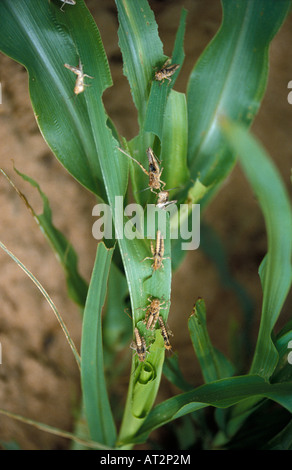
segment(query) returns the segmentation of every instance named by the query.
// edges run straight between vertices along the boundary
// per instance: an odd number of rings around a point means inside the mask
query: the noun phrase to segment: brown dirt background
[[[60,327],[47,303],[36,287],[1,249],[0,256],[0,340],[2,347],[2,363],[0,367],[0,407],[68,431],[72,431],[73,421],[72,411],[80,396],[78,370]],[[12,158],[19,170],[37,180],[50,201],[56,226],[69,238],[79,255],[81,273],[89,280],[94,259],[96,246],[91,234],[93,197],[75,182],[54,157],[44,141],[36,124],[29,98],[27,75],[23,67],[0,53],[0,77],[3,97],[0,109],[0,165],[10,175],[27,197],[38,214],[42,207],[38,193],[13,173]],[[234,322],[242,321],[242,312],[236,296],[231,290],[224,287],[213,264],[201,251],[190,252],[173,279],[173,293],[169,324],[174,334],[173,345],[179,356],[181,366],[188,380],[198,386],[202,381],[187,330],[187,319],[198,296],[206,300],[208,326],[213,343],[229,356],[232,352],[232,334]],[[219,193],[206,212],[206,219],[221,237],[226,248],[231,271],[236,280],[244,286],[255,302],[255,313],[253,336],[256,337],[261,305],[261,290],[257,269],[266,249],[266,237],[264,223],[259,207],[240,168],[236,166]],[[81,320],[78,308],[66,297],[66,287],[62,269],[44,238],[20,199],[2,176],[0,183],[1,225],[0,239],[30,270],[44,286],[57,306],[76,344],[80,346]],[[274,40],[270,50],[270,73],[266,94],[252,129],[272,157],[290,192],[291,138],[292,106],[287,103],[287,84],[292,78],[291,46],[292,38],[292,19],[290,15]],[[207,8],[205,0],[149,1],[155,13],[166,54],[170,56],[182,5],[188,10],[187,30],[185,44],[186,60],[175,89],[185,91],[188,77],[193,65],[219,27],[221,20],[221,8],[219,0],[209,0]],[[131,98],[127,81],[123,74],[117,35],[117,23],[114,0],[101,1],[87,0],[87,4],[98,25],[110,63],[114,86],[105,93],[105,105],[120,132],[128,138],[133,137],[137,132],[136,114]],[[0,440],[16,441],[24,450],[67,449],[68,441],[0,415]],[[160,398],[171,396],[176,390],[163,380]],[[281,322],[291,318],[291,294],[285,304]],[[127,387],[122,382],[120,392],[122,396]]]

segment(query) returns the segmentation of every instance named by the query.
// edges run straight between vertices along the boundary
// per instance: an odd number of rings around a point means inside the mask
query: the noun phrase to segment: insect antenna
[[[124,150],[117,146],[116,148],[119,150],[131,159],[138,164],[143,171],[144,173],[148,175],[148,172],[143,166],[140,162],[124,151]]]

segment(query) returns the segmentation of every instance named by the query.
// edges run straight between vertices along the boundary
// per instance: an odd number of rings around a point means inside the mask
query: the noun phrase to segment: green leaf
[[[212,344],[207,330],[206,319],[206,309],[204,299],[199,299],[196,303],[192,313],[188,321],[188,326],[193,346],[200,364],[203,376],[206,383],[221,379],[232,375],[234,371],[234,368],[221,352],[215,349]]]
[[[236,1],[222,0],[223,12],[223,19],[222,24],[217,34],[200,57],[192,71],[188,85],[187,98],[189,117],[189,140],[188,159],[192,179],[199,178],[202,184],[210,189],[222,181],[233,167],[235,160],[235,153],[230,150],[221,134],[218,118],[221,114],[238,121],[246,126],[250,125],[258,110],[266,88],[268,72],[268,54],[270,42],[282,24],[291,6],[290,0],[277,1],[271,0],[256,0]]]
[[[224,120],[222,124],[227,143],[238,156],[240,163],[255,194],[264,216],[267,232],[268,252],[262,263],[260,271],[263,293],[262,312],[259,333],[251,371],[268,379],[273,372],[278,360],[278,355],[271,337],[272,330],[279,316],[292,282],[292,268],[291,264],[292,252],[292,215],[289,197],[277,169],[260,144],[241,126]]]
[[[157,81],[153,81],[151,86],[145,119],[144,128],[144,132],[151,132],[158,136],[162,142],[162,134],[164,119],[166,115],[166,111],[167,99],[171,90],[170,88],[171,84],[168,88],[167,84],[163,84]]]
[[[108,285],[108,292],[105,313],[103,321],[103,330],[104,346],[110,353],[110,360],[112,360],[113,351],[118,352],[125,346],[125,343],[130,341],[132,330],[131,325],[131,321],[124,311],[126,307],[125,303],[125,299],[128,294],[128,288],[125,276],[117,267],[113,262],[110,269]]]
[[[85,95],[89,89],[104,89],[112,84],[106,58],[97,27],[82,0],[72,8],[68,8],[65,13],[60,11],[59,5],[47,1],[41,2],[37,6],[33,0],[17,0],[13,1],[3,0],[0,4],[0,15],[3,20],[0,35],[0,49],[5,53],[25,66],[29,74],[29,87],[32,104],[39,127],[46,141],[54,153],[67,170],[85,187],[104,198],[104,190],[97,152],[93,136],[93,132],[86,104]],[[84,92],[75,97],[73,92],[76,76],[69,70],[64,67],[65,62],[77,67],[80,58],[84,72],[94,77],[89,86]],[[71,29],[78,24],[77,34]]]
[[[168,98],[183,64],[184,58],[184,53],[183,46],[186,22],[186,17],[187,11],[183,9],[182,10],[179,27],[177,32],[171,63],[180,65],[180,67],[171,78],[171,83],[167,79],[164,84],[155,80],[152,82],[151,89],[147,105],[147,108],[144,126],[144,131],[153,133],[163,142],[162,132],[165,118],[169,116],[173,118],[179,116],[179,110],[176,110],[174,114],[170,115],[171,109],[166,109]],[[185,135],[187,132],[187,123],[184,131]],[[158,70],[165,64],[161,63]]]
[[[38,183],[31,178],[14,168],[18,175],[20,175],[24,180],[29,182],[34,187],[38,190],[43,202],[43,213],[39,215],[33,213],[42,231],[46,237],[57,256],[65,272],[69,297],[80,306],[84,307],[87,294],[88,286],[86,282],[79,273],[78,268],[78,260],[77,255],[72,245],[66,238],[54,225],[52,219],[52,214],[48,199],[41,189]]]
[[[264,397],[269,398],[285,407],[288,411],[292,412],[291,383],[269,384],[262,377],[251,375],[234,377],[222,379],[211,383],[205,384],[191,391],[177,395],[159,404],[149,413],[148,417],[137,434],[134,442],[144,442],[150,432],[157,428],[186,414],[193,412],[210,405],[215,407],[226,408],[245,400],[250,397]]]
[[[169,298],[171,273],[170,266],[170,261],[166,260],[164,272],[152,274],[151,261],[142,262],[145,257],[151,255],[149,244],[143,239],[136,238],[132,239],[126,229],[130,230],[128,222],[132,224],[123,213],[123,199],[127,186],[127,182],[129,159],[120,154],[117,148],[118,143],[112,132],[112,126],[109,127],[108,117],[103,106],[102,97],[107,82],[94,79],[84,93],[84,97],[94,140],[96,154],[91,157],[95,159],[97,155],[106,194],[106,198],[110,205],[115,229],[115,235],[118,242],[127,280],[130,295],[133,314],[133,326],[143,318],[143,312],[137,308],[146,306],[148,295],[155,295],[161,297]],[[63,15],[63,21],[70,32],[78,49],[79,54],[84,64],[84,71],[95,77],[98,77],[98,58],[94,54],[97,38],[95,32],[89,26],[87,31],[84,24],[81,29],[78,15]],[[126,407],[125,422],[130,424],[126,430],[131,431],[131,401],[128,409]],[[157,379],[153,385],[153,391],[157,390],[157,385],[160,379],[160,371],[157,367]],[[168,257],[170,253],[169,244],[165,239],[165,249]],[[160,352],[160,362],[163,363],[164,351]],[[148,357],[151,364],[151,352]]]
[[[270,379],[270,383],[278,383],[282,382],[286,383],[290,383],[290,387],[292,387],[292,371],[291,365],[288,360],[289,347],[288,349],[289,342],[292,338],[292,322],[289,322],[278,335],[274,342],[278,352],[279,358],[277,366],[273,374]],[[262,406],[262,402],[260,397],[252,397],[247,400],[234,406],[228,416],[228,419],[225,431],[229,438],[235,434],[241,427],[246,425],[246,420],[255,413]]]
[[[150,145],[160,155],[160,143],[155,139],[155,135],[161,139],[165,113],[166,113],[167,98],[175,81],[176,74],[169,87],[166,83],[162,85],[154,80],[155,68],[162,66],[166,58],[163,53],[163,46],[158,35],[158,28],[153,14],[147,1],[143,0],[138,3],[132,0],[116,1],[119,17],[119,44],[123,55],[124,67],[124,72],[129,81],[134,102],[138,111],[138,119],[140,127],[140,134],[129,145],[131,155],[142,163],[145,169],[148,169],[148,161],[146,157],[146,150]],[[135,199],[142,204],[152,194],[144,192],[148,184],[147,177],[135,163],[131,163],[132,182]],[[182,64],[184,56],[183,45],[186,11],[183,9],[173,52],[173,60]],[[181,148],[183,153],[187,150],[183,148],[186,144],[183,138]],[[184,134],[186,134],[186,123],[184,123]],[[183,121],[185,116],[181,115]]]
[[[185,56],[184,49],[184,41],[186,24],[187,10],[182,7],[179,25],[176,36],[175,42],[171,59],[171,64],[176,64],[180,65],[180,67],[171,78],[171,85],[173,86],[183,65]]]
[[[117,149],[118,143],[114,136],[103,104],[102,97],[103,93],[107,86],[111,85],[111,81],[103,79],[103,72],[107,78],[107,68],[105,64],[105,55],[97,29],[93,19],[85,7],[83,14],[88,23],[80,24],[79,14],[66,16],[66,23],[77,46],[80,56],[84,62],[84,71],[86,63],[88,66],[88,73],[95,77],[90,86],[84,91],[84,96],[91,129],[96,150],[96,154],[92,156],[94,162],[98,161],[106,193],[107,199],[111,207],[114,219],[115,219],[116,196],[121,197],[125,194],[128,182],[128,158],[120,159],[120,153]]]
[[[116,206],[116,196],[122,197],[127,188],[128,160],[120,161],[116,147],[118,143],[112,135],[112,128],[102,102],[103,91],[111,84],[108,66],[97,28],[83,1],[81,0],[74,7],[67,10],[65,14],[53,3],[44,2],[37,8],[33,8],[33,1],[24,3],[19,1],[13,3],[5,1],[0,4],[0,12],[7,20],[8,27],[0,35],[0,46],[16,59],[25,64],[29,71],[31,97],[42,133],[54,152],[68,170],[83,184],[98,195],[109,201],[114,214]],[[114,442],[115,432],[110,411],[106,403],[107,396],[102,378],[96,382],[96,374],[103,374],[103,370],[92,371],[92,361],[101,361],[103,356],[95,357],[85,354],[82,359],[83,363],[82,385],[85,396],[84,401],[90,430],[94,438],[110,442]],[[94,77],[85,91],[72,100],[73,89],[76,77],[68,70],[64,68],[64,63],[77,66],[80,59],[82,63],[84,72]],[[88,344],[88,348],[101,348],[101,342],[93,336]],[[93,307],[93,294],[91,289],[88,296],[90,304],[86,303],[87,317]],[[104,257],[104,252],[100,251],[98,253],[106,271],[108,265]],[[98,300],[101,307],[105,293],[101,291]],[[117,236],[121,235],[120,225],[116,225]],[[85,333],[90,335],[90,327],[86,326]],[[100,325],[97,325],[99,338],[101,338]],[[102,397],[105,403],[99,402]],[[86,341],[83,346],[87,350]],[[103,283],[100,288],[106,288]],[[88,375],[86,367],[90,370]],[[99,408],[94,408],[99,403]]]
[[[184,391],[188,391],[194,388],[193,387],[190,383],[187,382],[182,373],[179,366],[178,356],[175,352],[171,357],[167,357],[165,360],[163,367],[163,372],[167,379],[172,383],[178,388]]]
[[[125,254],[124,265],[130,293],[133,319],[133,327],[138,326],[142,335],[146,334],[146,326],[143,321],[145,317],[145,307],[149,304],[148,297],[152,296],[160,299],[164,299],[167,303],[165,310],[161,311],[164,321],[167,321],[170,304],[171,274],[171,261],[167,259],[163,260],[164,267],[154,272],[151,266],[153,261],[149,260],[142,261],[146,257],[151,256],[150,245],[143,239],[128,240],[126,237],[120,241],[122,255]],[[146,340],[149,353],[144,363],[140,363],[135,352],[133,356],[131,373],[126,405],[117,443],[121,446],[131,441],[146,418],[154,403],[160,382],[164,357],[164,346],[161,334],[159,334],[152,339],[148,336]],[[169,219],[165,219],[167,223],[165,238],[165,257],[170,257]]]
[[[151,347],[151,363],[150,359],[144,364],[139,364],[134,373],[134,383],[132,397],[132,404],[131,411],[134,417],[140,421],[139,426],[141,422],[147,415],[152,406],[157,393],[160,382],[160,378],[162,370],[163,361],[161,361],[161,354],[164,353],[164,344],[163,339],[159,331],[156,331],[156,337],[155,341]]]
[[[280,382],[292,380],[291,354],[292,350],[292,320],[286,324],[284,328],[280,331],[275,340],[275,346],[278,352],[279,360],[276,369],[275,369],[271,378],[271,382],[275,383]]]
[[[158,28],[153,13],[146,0],[139,0],[139,2],[132,0],[116,0],[116,4],[118,11],[119,28],[118,32],[119,38],[119,45],[122,51],[124,66],[124,74],[128,79],[134,103],[138,111],[138,120],[140,125],[142,125],[145,115],[150,88],[154,74],[154,67],[164,59],[162,44],[158,35]]]
[[[233,361],[236,365],[237,371],[241,370],[241,365],[244,367],[246,363],[250,364],[252,349],[252,342],[251,335],[254,307],[254,302],[253,300],[245,288],[237,280],[232,274],[229,267],[227,254],[224,246],[218,235],[213,228],[201,220],[200,229],[201,233],[200,242],[200,248],[204,254],[208,257],[217,269],[221,284],[227,289],[231,290],[237,298],[243,313],[243,317],[240,330],[234,339],[237,356]]]
[[[138,121],[140,128],[140,134],[129,143],[129,150],[131,155],[143,165],[146,170],[148,170],[149,165],[145,150],[149,147],[154,147],[154,136],[149,132],[144,132],[144,124],[149,96],[152,85],[157,87],[157,99],[161,99],[160,91],[158,82],[153,82],[156,66],[164,61],[163,46],[158,34],[158,27],[153,13],[150,8],[147,0],[142,0],[138,2],[133,0],[116,1],[118,13],[119,27],[118,31],[119,43],[123,58],[124,73],[129,82],[133,100],[138,112]],[[130,164],[133,189],[136,201],[143,205],[146,199],[151,196],[150,191],[144,191],[148,186],[148,180],[146,176],[136,163],[132,162]],[[127,157],[121,154],[119,158],[129,160]]]
[[[159,145],[159,159],[161,163],[160,167],[163,171],[161,179],[166,183],[165,189],[176,190],[180,189],[185,186],[189,179],[189,171],[187,165],[187,110],[185,96],[184,94],[172,90],[169,95],[166,105],[162,131],[160,136],[161,140],[161,145]],[[142,188],[144,189],[148,182],[146,177],[136,163],[133,163],[134,167],[133,187],[137,191]],[[143,137],[143,132],[133,143],[133,148],[137,149],[137,153],[145,147],[146,141]],[[175,191],[170,191],[170,200],[174,198]],[[155,134],[157,131],[154,124],[150,131]],[[161,104],[156,101],[157,110]],[[162,93],[158,93],[157,97],[158,101]],[[144,168],[148,168],[148,164],[144,163]],[[147,134],[148,140],[152,134]],[[146,157],[145,149],[143,153]]]
[[[291,415],[287,410],[279,406],[276,406],[271,400],[265,399],[258,399],[259,403],[257,407],[254,408],[249,416],[238,431],[233,435],[230,434],[231,429],[227,429],[227,433],[225,438],[221,435],[216,436],[216,440],[213,445],[217,448],[219,444],[220,449],[229,450],[246,450],[250,449],[257,450],[264,450],[268,448],[269,442],[277,440],[279,445],[281,441],[281,436],[283,436],[282,445],[284,451],[284,448],[289,441],[289,435],[286,443],[283,430],[287,427],[287,423],[291,422]]]
[[[163,121],[162,148],[160,158],[164,170],[162,179],[167,183],[166,187],[167,189],[182,187],[189,181],[189,171],[187,165],[187,142],[188,138],[187,133],[187,110],[185,96],[184,94],[172,91],[169,96],[166,107],[165,116]]]
[[[81,380],[85,413],[90,433],[92,439],[110,446],[114,445],[116,438],[116,433],[114,421],[112,416],[106,387],[106,383],[104,374],[101,315],[106,293],[108,276],[109,272],[113,249],[108,250],[101,241],[97,248],[96,257],[90,284],[84,312],[82,331],[81,348]]]
[[[265,445],[263,450],[292,450],[292,420],[291,420],[284,429],[271,439],[268,444]]]

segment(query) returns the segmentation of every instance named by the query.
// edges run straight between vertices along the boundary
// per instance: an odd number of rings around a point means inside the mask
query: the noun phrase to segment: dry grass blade
[[[61,327],[70,346],[76,361],[79,369],[80,369],[80,357],[76,347],[61,316],[58,311],[55,305],[47,292],[38,280],[34,276],[26,267],[13,253],[9,251],[7,247],[0,241],[0,248],[2,248],[25,273],[34,283],[38,288],[49,304],[55,315]]]
[[[19,415],[0,408],[0,414],[4,415],[16,420],[35,427],[43,431],[65,438],[72,440],[84,446],[92,448],[101,450],[102,449],[111,450],[110,448],[100,443],[94,441],[81,439],[69,432],[61,430],[52,426],[27,418],[23,417]]]

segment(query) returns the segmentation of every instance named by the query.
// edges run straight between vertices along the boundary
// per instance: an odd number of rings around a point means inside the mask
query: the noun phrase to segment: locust
[[[143,261],[147,260],[148,259],[153,259],[154,263],[153,261],[152,267],[154,271],[156,271],[160,268],[163,267],[163,260],[166,259],[171,259],[168,257],[163,257],[164,253],[164,240],[162,236],[160,231],[158,230],[156,234],[156,243],[154,248],[153,244],[151,240],[151,251],[153,255],[153,257],[145,257]]]
[[[159,315],[161,309],[165,309],[168,307],[162,307],[162,305],[166,304],[166,301],[161,301],[161,300],[157,298],[153,298],[149,297],[148,300],[150,303],[146,308],[142,309],[147,311],[145,316],[144,323],[146,323],[146,328],[149,329],[153,330],[155,326],[158,319]]]
[[[168,331],[161,316],[159,316],[158,319],[162,336],[163,336],[165,349],[169,350],[170,352],[172,349],[172,347],[169,340],[169,335],[172,335],[172,333],[169,329]]]
[[[63,4],[61,8],[59,9],[62,11],[64,11],[63,8],[65,4],[74,5],[76,5],[76,1],[74,0],[59,0],[62,1]]]
[[[165,190],[159,192],[157,196],[156,208],[157,207],[161,209],[165,209],[168,205],[173,204],[177,202],[177,200],[175,200],[169,201],[169,191]]]
[[[142,170],[149,178],[149,188],[153,193],[157,194],[156,190],[160,190],[162,184],[162,190],[165,186],[167,184],[160,179],[162,174],[163,168],[160,168],[161,163],[157,157],[154,153],[151,147],[148,147],[146,151],[147,156],[149,165],[149,170],[147,171],[141,163],[128,154],[123,150],[121,148],[117,147],[120,151],[126,155],[138,164]]]
[[[83,92],[85,88],[85,86],[89,86],[84,83],[84,78],[87,77],[92,79],[95,78],[91,76],[83,73],[83,67],[81,62],[79,59],[79,63],[78,67],[72,66],[68,64],[64,64],[65,67],[70,70],[77,75],[74,91],[75,95],[77,95]]]
[[[155,72],[155,80],[159,81],[163,84],[165,80],[168,80],[168,85],[171,81],[171,78],[170,78],[176,71],[180,66],[181,65],[177,64],[168,65],[171,61],[171,59],[167,59],[167,60],[159,71]]]
[[[160,170],[159,163],[161,166],[161,163],[155,155],[151,147],[149,147],[146,151],[148,159],[149,165],[149,172],[145,173],[148,174],[149,178],[149,186],[152,192],[156,192],[152,190],[157,189],[160,191],[160,184],[162,185],[162,189],[165,187],[166,183],[160,180],[162,179],[160,179],[163,169],[162,167]]]
[[[137,327],[135,327],[134,331],[135,337],[135,341],[132,342],[131,347],[131,348],[135,350],[138,356],[140,362],[144,362],[146,358],[146,355],[147,351],[145,338],[142,336],[140,334]]]

